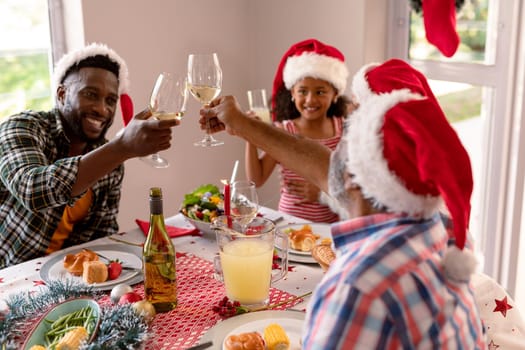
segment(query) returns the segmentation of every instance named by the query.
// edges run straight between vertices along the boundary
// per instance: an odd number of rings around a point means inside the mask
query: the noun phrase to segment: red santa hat
[[[65,54],[57,63],[54,70],[53,81],[56,89],[64,80],[72,67],[91,57],[100,56],[105,56],[118,65],[119,69],[118,73],[120,104],[123,119],[125,126],[133,117],[133,103],[129,95],[129,77],[128,68],[125,62],[115,51],[100,43],[92,43],[80,49]]]
[[[454,55],[460,43],[460,39],[456,31],[456,15],[455,0],[424,0],[422,3],[423,17],[426,36],[427,40],[441,51],[446,57],[450,57]]]
[[[393,59],[380,65],[374,64],[365,66],[355,75],[352,86],[358,109],[349,116],[349,126],[345,136],[348,147],[347,170],[354,176],[352,181],[359,185],[365,198],[369,198],[393,212],[401,212],[425,218],[432,216],[439,210],[443,200],[452,218],[456,249],[445,257],[446,270],[453,277],[460,280],[467,279],[475,267],[475,262],[457,261],[464,258],[461,254],[465,245],[470,212],[470,201],[473,185],[470,159],[458,136],[449,123],[432,92],[424,75],[401,60]]]
[[[296,82],[304,78],[309,77],[320,79],[330,82],[334,86],[337,91],[338,95],[342,94],[346,88],[348,74],[348,70],[344,62],[344,55],[337,48],[325,44],[315,39],[307,39],[293,45],[289,48],[281,59],[274,79],[271,100],[273,110],[276,104],[276,93],[283,87],[290,90]]]

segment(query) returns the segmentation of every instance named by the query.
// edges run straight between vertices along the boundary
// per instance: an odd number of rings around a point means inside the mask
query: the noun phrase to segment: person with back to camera
[[[169,148],[171,139],[171,127],[178,125],[177,121],[144,120],[152,115],[148,110],[138,113],[133,119],[133,105],[128,93],[129,86],[127,65],[117,53],[103,44],[92,44],[67,54],[58,62],[54,72],[54,81],[56,85],[56,108],[47,112],[25,111],[7,118],[0,124],[0,236],[0,268],[45,255],[57,250],[118,232],[117,217],[124,173],[123,162],[129,158],[144,156]],[[110,141],[106,140],[106,132],[112,124],[119,99],[124,120],[129,123],[125,129]]]
[[[423,74],[401,60],[393,59],[380,64],[365,65],[354,77],[352,88],[357,108],[346,120],[343,137],[335,151],[306,138],[298,138],[245,115],[234,97],[228,96],[213,100],[209,107],[201,110],[200,124],[203,129],[207,118],[218,121],[212,132],[224,130],[240,137],[262,149],[278,161],[306,178],[328,194],[350,218],[331,225],[331,234],[337,255],[315,291],[308,306],[302,341],[302,349],[485,349],[485,333],[469,279],[476,268],[476,259],[468,247],[467,236],[473,180],[468,154],[442,111]],[[449,217],[439,211],[445,204]]]
[[[272,108],[272,118],[275,125],[295,135],[300,135],[317,141],[333,149],[337,146],[342,134],[343,119],[346,115],[348,99],[343,95],[347,83],[348,71],[344,62],[344,55],[336,48],[325,44],[315,39],[308,39],[292,45],[282,58],[275,75],[271,100]],[[326,205],[319,203],[319,188],[309,182],[290,169],[280,165],[281,185],[279,207],[280,211],[316,222],[336,222],[339,216]],[[259,157],[258,148],[247,142],[245,156],[247,177],[260,187],[267,181],[278,163],[271,155],[264,153]]]

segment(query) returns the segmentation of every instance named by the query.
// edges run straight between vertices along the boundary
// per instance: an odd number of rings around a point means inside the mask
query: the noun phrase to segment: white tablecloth
[[[58,254],[62,254],[69,250],[76,250],[80,247],[87,247],[104,244],[115,244],[116,242],[106,237],[77,246],[56,252],[48,256],[32,260],[0,270],[0,310],[7,308],[3,300],[11,294],[29,291],[37,291],[39,287],[45,284],[40,275],[40,270],[44,263]],[[303,264],[291,262],[292,269],[283,280],[276,282],[274,287],[295,295],[301,295],[312,291],[323,276],[323,270],[316,264]],[[200,236],[185,236],[172,239],[177,251],[192,254],[212,262],[214,256],[218,253],[215,236],[211,234],[204,234]],[[298,223],[306,221],[266,208],[262,207],[259,212],[264,216],[270,219],[278,221],[277,225],[283,225],[289,223]],[[112,236],[119,239],[138,244],[145,242],[145,234],[137,228],[130,231]],[[190,225],[181,214],[166,219],[166,225],[181,227],[186,227]],[[293,308],[300,310],[305,310],[308,297],[304,301]]]

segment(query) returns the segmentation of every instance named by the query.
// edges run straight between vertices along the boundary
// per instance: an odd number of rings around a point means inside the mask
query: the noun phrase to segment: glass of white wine
[[[232,183],[231,186],[231,204],[230,213],[233,220],[240,225],[243,233],[245,232],[247,227],[252,220],[257,216],[259,204],[258,203],[258,197],[255,184],[254,182],[246,180],[240,180]]]
[[[208,54],[190,54],[188,58],[188,74],[187,78],[188,88],[193,97],[202,104],[206,105],[219,95],[222,87],[222,71],[220,66],[218,57],[216,53]],[[207,122],[207,130],[204,138],[193,145],[197,146],[208,147],[222,145],[224,142],[216,140],[210,133],[209,128],[209,119]]]
[[[152,113],[152,117],[160,120],[173,119],[181,119],[186,109],[187,96],[186,81],[186,77],[167,72],[161,72],[158,77],[150,96],[149,107]],[[165,168],[169,166],[169,162],[157,153],[139,159],[156,168]]]

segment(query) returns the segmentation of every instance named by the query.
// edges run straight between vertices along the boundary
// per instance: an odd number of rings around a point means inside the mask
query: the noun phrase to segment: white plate
[[[305,313],[298,311],[261,311],[239,315],[220,322],[208,331],[202,338],[199,343],[203,343],[209,341],[213,341],[213,349],[222,349],[222,345],[227,336],[231,334],[236,334],[246,332],[257,331],[263,336],[264,327],[272,323],[277,323],[281,325],[287,333],[291,343],[290,350],[297,350],[301,349],[300,342]]]
[[[123,269],[121,274],[117,279],[104,282],[91,284],[94,290],[110,290],[114,286],[121,283],[125,283],[130,285],[143,281],[142,268],[142,250],[138,247],[133,247],[121,244],[106,244],[108,245],[91,246],[85,248],[95,252],[111,260],[119,259],[125,267],[129,267],[137,270],[131,270]],[[70,279],[79,282],[83,282],[82,277],[70,274],[63,266],[63,259],[66,254],[74,254],[83,250],[76,248],[65,251],[55,256],[46,262],[42,267],[40,271],[40,275],[43,280],[47,282],[54,279]],[[107,262],[101,256],[100,261]]]
[[[288,229],[298,230],[302,228],[305,224],[310,225],[313,233],[319,235],[320,237],[318,240],[319,243],[323,238],[327,238],[331,239],[331,225],[326,223],[302,223],[298,224],[290,224],[276,227],[283,233]],[[288,253],[289,261],[295,262],[316,263],[316,262],[311,255],[311,252],[300,251],[289,247]]]
[[[310,255],[302,255],[290,254],[289,252],[288,257],[288,261],[291,262],[299,263],[312,264],[318,264],[316,260]]]

